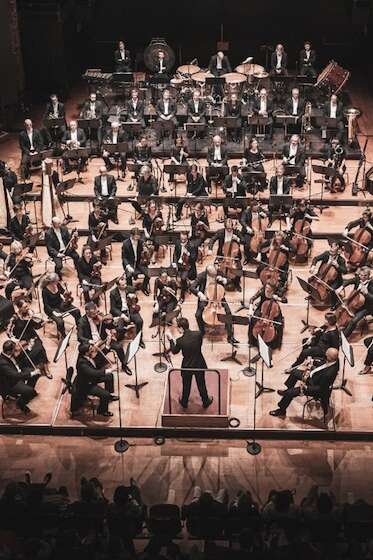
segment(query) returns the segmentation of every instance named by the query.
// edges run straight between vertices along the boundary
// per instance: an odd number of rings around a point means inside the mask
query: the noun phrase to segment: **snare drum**
[[[335,61],[331,61],[328,65],[319,75],[317,81],[315,85],[320,88],[324,88],[329,90],[333,93],[338,93],[344,87],[350,76],[350,72],[344,69],[340,66]]]

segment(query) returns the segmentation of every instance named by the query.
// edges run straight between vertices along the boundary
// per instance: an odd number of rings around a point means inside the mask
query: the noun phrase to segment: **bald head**
[[[333,362],[337,360],[339,352],[338,349],[334,348],[328,348],[326,352],[326,356],[327,362]]]

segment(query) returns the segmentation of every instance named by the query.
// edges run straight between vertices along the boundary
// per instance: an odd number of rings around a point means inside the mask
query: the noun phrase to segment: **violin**
[[[365,296],[359,289],[355,289],[350,295],[336,311],[337,320],[337,324],[339,328],[345,328],[348,324],[354,317],[357,312],[365,305]]]
[[[259,276],[262,283],[264,286],[268,281],[274,284],[278,284],[280,280],[280,274],[283,268],[287,262],[287,256],[281,250],[280,245],[276,242],[272,242],[269,250],[268,265],[263,268]]]
[[[308,282],[318,293],[320,303],[326,304],[328,300],[330,295],[330,291],[329,287],[336,279],[338,275],[338,271],[336,267],[333,263],[334,259],[337,259],[339,252],[335,256],[331,256],[328,262],[321,264],[317,273],[313,275],[308,278]]]
[[[129,312],[135,314],[140,312],[141,308],[138,302],[138,297],[135,295],[137,294],[128,294],[127,299],[127,301]]]
[[[69,290],[66,283],[64,283],[64,287],[65,289],[64,293],[61,294],[63,301],[65,307],[67,308],[72,305],[74,299],[72,293],[73,292]]]
[[[209,285],[207,289],[208,304],[204,309],[202,315],[203,320],[205,324],[214,328],[215,326],[224,324],[217,318],[217,314],[224,314],[224,308],[222,302],[225,294],[225,290],[223,286],[217,282],[216,278],[214,283]]]
[[[153,244],[152,244],[151,240],[146,240],[143,246],[143,249],[141,253],[140,260],[140,264],[143,266],[147,267],[149,266],[153,256],[154,250]]]
[[[281,310],[279,304],[273,298],[265,300],[261,305],[260,310],[260,316],[261,318],[257,320],[253,328],[253,335],[257,340],[260,334],[262,338],[267,344],[269,344],[274,341],[277,335],[276,327],[273,321],[275,321],[277,316],[281,315]]]
[[[369,252],[369,246],[371,242],[372,238],[372,231],[367,227],[368,223],[366,225],[357,229],[353,234],[351,240],[352,246],[350,250],[348,248],[344,249],[348,256],[347,262],[350,270],[355,270],[363,264],[365,263],[366,257]]]
[[[238,271],[241,270],[241,261],[240,246],[238,242],[233,239],[229,242],[224,243],[223,252],[223,256],[219,257],[218,270],[220,274],[221,274],[229,280],[235,279],[238,274]]]

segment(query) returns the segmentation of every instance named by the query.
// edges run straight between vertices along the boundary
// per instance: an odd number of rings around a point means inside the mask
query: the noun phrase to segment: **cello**
[[[309,251],[309,247],[308,240],[310,240],[312,233],[311,225],[306,217],[306,211],[303,218],[295,221],[294,228],[294,232],[290,243],[293,248],[295,255],[295,262],[305,262],[307,259]]]
[[[365,296],[359,289],[355,289],[350,295],[342,304],[336,311],[337,320],[337,324],[339,328],[345,328],[354,317],[357,312],[365,305]]]
[[[249,242],[249,248],[250,252],[256,255],[258,254],[260,245],[262,244],[265,238],[265,232],[267,228],[268,224],[268,219],[261,216],[262,209],[259,206],[257,213],[257,218],[252,219],[252,228],[255,234],[251,238]],[[255,219],[258,221],[255,227],[254,223]]]
[[[260,335],[265,343],[270,345],[274,342],[277,336],[276,323],[276,317],[279,317],[281,314],[281,310],[279,304],[272,298],[268,299],[261,304],[260,311],[260,319],[258,319],[254,325],[252,333],[254,338],[258,340],[258,336]]]
[[[310,276],[307,281],[317,292],[319,296],[319,303],[327,305],[330,293],[330,286],[336,279],[338,275],[338,271],[334,263],[334,259],[338,257],[339,251],[336,252],[338,253],[334,256],[331,255],[328,262],[321,264],[317,273]]]
[[[281,251],[281,244],[275,239],[272,243],[269,250],[268,264],[262,269],[259,275],[261,281],[263,285],[267,284],[269,282],[276,285],[280,282],[280,275],[283,269],[287,262],[287,257]]]
[[[240,251],[240,247],[238,242],[233,239],[229,242],[224,243],[223,252],[223,256],[219,258],[218,269],[220,274],[221,274],[229,280],[232,281],[237,277],[239,269],[241,271]]]
[[[362,265],[363,265],[369,252],[369,245],[372,240],[372,233],[368,227],[368,223],[362,227],[359,227],[353,234],[352,238],[348,237],[348,238],[352,245],[351,250],[345,249],[345,253],[349,254],[347,261],[350,271],[355,270]]]
[[[224,308],[222,302],[224,298],[225,294],[225,290],[223,286],[217,282],[217,278],[215,276],[215,281],[207,287],[207,291],[208,303],[204,310],[203,309],[202,317],[205,324],[213,328],[219,325],[224,325],[217,317],[218,314],[224,314]]]

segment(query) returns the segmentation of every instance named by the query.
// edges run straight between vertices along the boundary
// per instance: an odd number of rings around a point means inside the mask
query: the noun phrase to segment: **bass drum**
[[[331,61],[328,65],[319,75],[315,86],[332,92],[337,94],[345,85],[350,77],[350,72],[344,69],[340,66],[335,61]]]
[[[159,51],[164,51],[166,57],[164,57],[167,68],[172,69],[175,63],[175,54],[173,50],[167,43],[163,38],[153,38],[150,43],[146,48],[144,52],[144,61],[145,65],[149,71],[153,73],[156,71],[156,67],[158,56]]]

